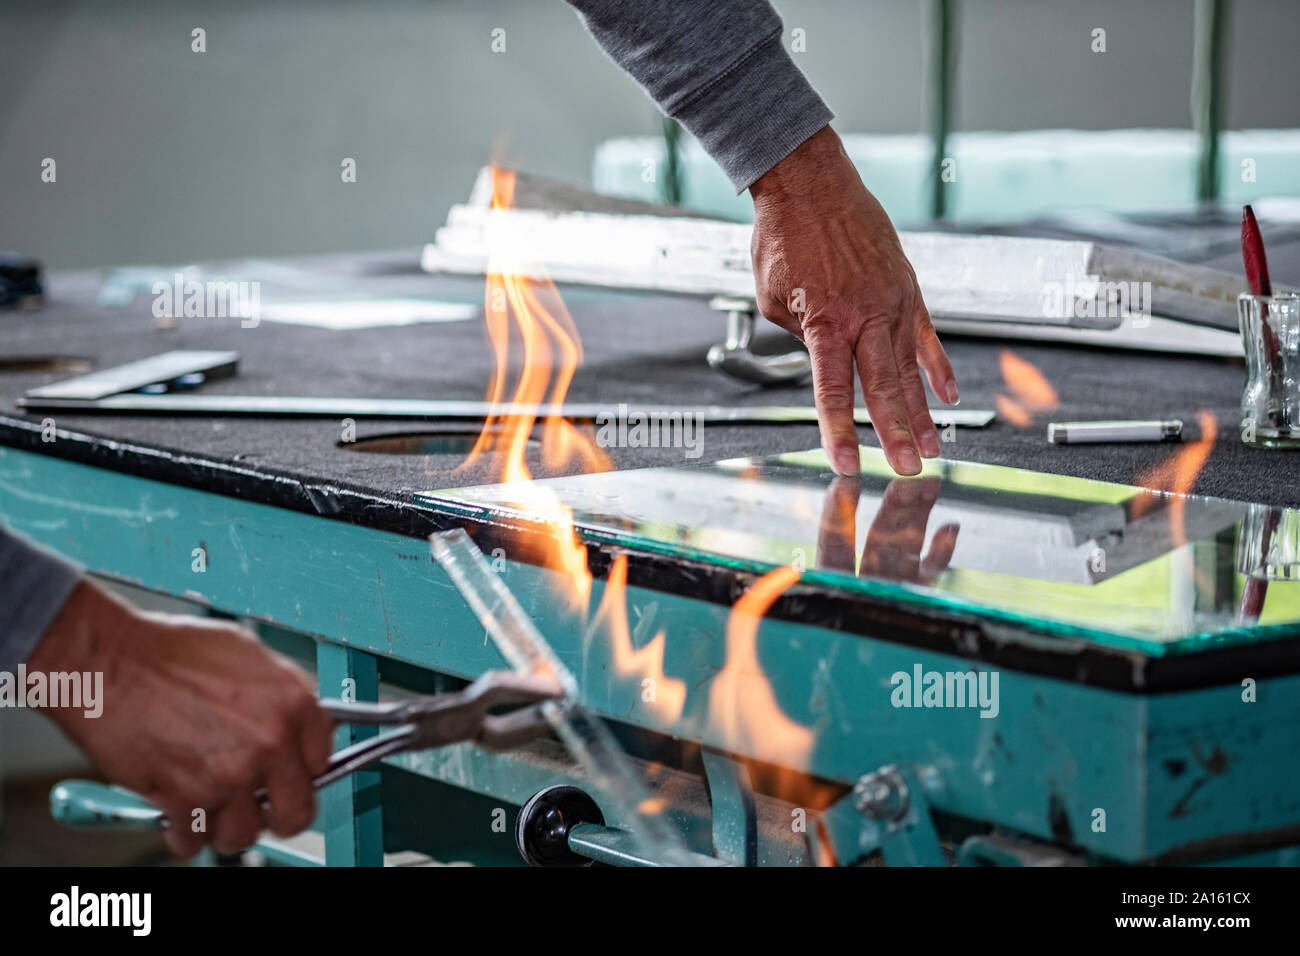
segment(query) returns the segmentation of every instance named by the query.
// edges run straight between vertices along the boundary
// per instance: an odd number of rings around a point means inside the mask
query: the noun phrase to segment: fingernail
[[[860,455],[857,445],[843,445],[833,448],[831,456],[832,466],[838,474],[846,476],[857,476],[860,472]]]
[[[929,458],[936,458],[940,456],[941,450],[938,437],[932,427],[930,430],[923,431],[919,437],[918,442],[923,456]]]
[[[956,384],[954,380],[950,379],[945,383],[945,399],[948,404],[955,405],[960,403],[960,398]]]
[[[897,453],[897,470],[900,475],[914,475],[919,473],[921,469],[921,463],[915,452],[910,448],[904,448]]]

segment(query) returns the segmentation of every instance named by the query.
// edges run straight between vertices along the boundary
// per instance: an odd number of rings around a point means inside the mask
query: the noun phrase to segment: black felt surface
[[[342,332],[264,322],[251,330],[230,319],[183,319],[174,331],[155,330],[147,292],[126,309],[98,308],[99,273],[57,273],[49,278],[50,303],[42,312],[0,312],[0,361],[53,354],[83,356],[102,368],[172,349],[238,349],[243,356],[239,378],[205,385],[205,391],[243,394],[478,399],[484,395],[492,364],[481,320]],[[1300,507],[1300,455],[1249,449],[1239,441],[1235,421],[1244,368],[1239,361],[950,337],[946,343],[967,408],[990,408],[1005,389],[998,358],[1005,348],[1038,367],[1059,391],[1060,407],[1023,430],[1003,419],[982,430],[959,429],[947,457],[1130,483],[1178,449],[1169,445],[1053,446],[1045,440],[1045,422],[1051,420],[1177,417],[1193,425],[1200,409],[1210,411],[1221,424],[1212,456],[1194,486],[1201,493]],[[703,352],[723,335],[723,319],[699,300],[566,288],[563,293],[582,336],[586,359],[569,392],[572,399],[608,403],[811,404],[810,387],[759,389],[726,379],[705,366]],[[58,427],[219,461],[238,462],[243,468],[321,481],[404,501],[416,490],[481,483],[493,479],[489,466],[457,472],[460,455],[368,455],[340,447],[341,427],[338,421],[81,415],[58,413]],[[401,292],[482,302],[482,279],[422,275],[414,251],[299,260],[335,280],[346,278],[383,294]],[[818,444],[815,426],[708,426],[704,432],[704,460],[804,449]],[[37,421],[44,416],[20,414],[12,404],[26,388],[68,377],[69,373],[0,371],[0,415]],[[611,449],[616,467],[631,468],[683,461],[681,449]],[[357,424],[358,439],[423,430],[475,431],[467,426],[361,420]],[[1273,250],[1275,280],[1296,280],[1300,245]],[[784,333],[765,333],[759,346],[780,351]],[[1220,243],[1216,264],[1234,267]],[[871,429],[862,429],[863,444],[875,443]]]

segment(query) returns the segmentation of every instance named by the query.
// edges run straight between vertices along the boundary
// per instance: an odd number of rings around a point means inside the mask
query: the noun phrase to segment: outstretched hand
[[[953,372],[932,325],[913,272],[888,215],[863,184],[834,131],[828,125],[749,187],[756,207],[752,254],[760,310],[768,319],[800,338],[809,349],[822,443],[835,470],[843,476],[859,473],[858,437],[854,418],[856,370],[874,428],[891,467],[901,475],[916,475],[921,469],[920,457],[938,457],[941,449],[917,366],[924,369],[935,396],[952,405],[959,399]]]

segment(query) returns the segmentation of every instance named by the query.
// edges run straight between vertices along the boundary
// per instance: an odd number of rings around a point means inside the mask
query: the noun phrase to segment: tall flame
[[[494,372],[486,397],[493,409],[461,469],[469,468],[490,454],[501,455],[498,478],[515,486],[517,504],[554,525],[548,565],[559,571],[570,586],[573,604],[585,609],[592,589],[592,578],[586,562],[586,551],[575,535],[571,511],[549,490],[534,483],[526,455],[542,404],[562,405],[583,355],[577,330],[554,284],[548,279],[531,277],[543,274],[536,264],[525,262],[508,236],[497,230],[489,235],[489,260],[485,296],[486,331],[494,354]],[[560,415],[548,414],[542,424],[541,459],[548,468],[578,467],[585,472],[609,470],[611,463],[593,439]],[[492,210],[506,210],[514,204],[515,173],[493,167]],[[508,407],[504,405],[512,372],[511,346],[514,339],[521,341],[522,353]]]
[[[486,396],[493,410],[461,469],[484,463],[491,465],[500,480],[511,484],[513,503],[549,524],[543,561],[566,581],[574,608],[587,611],[594,581],[570,511],[546,485],[535,482],[529,463],[530,440],[542,416],[541,461],[547,469],[607,470],[612,466],[591,435],[561,417],[541,411],[542,404],[562,404],[583,357],[577,330],[555,287],[536,264],[527,261],[504,228],[493,229],[493,216],[489,216],[489,264],[485,295],[486,333],[493,351],[494,371]],[[774,772],[796,784],[799,770],[807,768],[816,732],[790,719],[781,709],[757,656],[758,623],[778,598],[800,578],[796,570],[785,568],[766,574],[734,605],[726,626],[726,663],[712,680],[706,718],[724,746],[764,758],[755,783],[771,791],[796,789],[761,777]],[[678,723],[685,711],[689,689],[683,681],[668,677],[664,669],[667,635],[661,630],[641,648],[634,647],[627,609],[627,557],[620,554],[611,567],[604,593],[589,626],[589,633],[607,633],[610,665],[618,677],[653,682],[653,697],[641,699],[664,724]],[[515,174],[493,167],[492,210],[507,210],[514,204]],[[522,350],[512,363],[512,344]]]

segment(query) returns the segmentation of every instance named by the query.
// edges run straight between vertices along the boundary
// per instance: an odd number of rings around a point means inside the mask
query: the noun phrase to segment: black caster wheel
[[[572,829],[581,824],[604,825],[604,817],[595,801],[583,791],[573,786],[557,785],[542,790],[533,795],[522,808],[517,818],[516,829],[516,844],[523,858],[532,866],[590,866],[593,861],[574,852],[568,847],[567,838]]]

